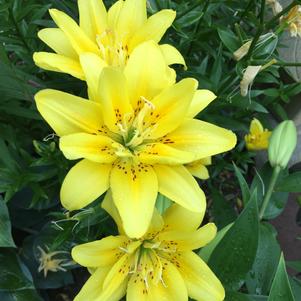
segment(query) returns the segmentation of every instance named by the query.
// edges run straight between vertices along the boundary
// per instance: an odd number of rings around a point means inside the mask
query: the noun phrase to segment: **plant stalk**
[[[259,219],[261,220],[263,217],[270,200],[272,194],[274,190],[274,188],[281,170],[282,169],[278,166],[275,166],[273,169],[272,177],[271,177],[268,189],[264,197],[263,201],[262,206],[259,213]]]

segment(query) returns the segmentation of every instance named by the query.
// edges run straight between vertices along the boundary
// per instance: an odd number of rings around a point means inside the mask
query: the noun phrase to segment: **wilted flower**
[[[39,246],[37,247],[40,253],[38,260],[40,263],[38,270],[39,272],[43,271],[44,275],[45,279],[46,278],[49,271],[53,272],[64,271],[65,273],[66,269],[63,267],[69,266],[74,264],[73,262],[66,259],[58,259],[52,258],[55,256],[61,254],[65,254],[69,252],[63,251],[59,251],[49,252],[49,250],[47,246],[46,247],[47,251],[44,250]]]
[[[119,211],[128,235],[132,237],[141,237],[148,228],[158,192],[190,210],[203,213],[205,209],[205,196],[195,180],[183,165],[201,159],[232,149],[236,143],[236,137],[232,132],[208,123],[193,118],[197,113],[215,98],[213,93],[206,90],[196,91],[198,83],[195,79],[187,78],[175,84],[171,79],[159,47],[153,42],[146,42],[135,49],[123,73],[116,68],[104,68],[99,78],[91,78],[88,82],[90,94],[99,101],[91,101],[55,90],[43,90],[36,95],[36,103],[40,113],[60,137],[60,147],[66,157],[72,160],[83,159],[72,168],[65,178],[61,191],[61,201],[65,208],[72,210],[83,208],[111,188],[115,205]],[[86,66],[87,74],[96,75],[92,66]]]
[[[208,244],[216,236],[216,227],[212,222],[198,229],[204,215],[202,215],[186,210],[175,204],[166,211],[162,218],[155,209],[150,227],[145,235],[137,241],[125,236],[116,208],[111,207],[112,201],[105,199],[103,207],[115,218],[120,230],[120,235],[107,237],[100,240],[73,247],[72,258],[81,265],[93,270],[93,273],[74,300],[79,301],[94,301],[98,300],[107,301],[120,300],[125,294],[128,301],[147,300],[162,300],[183,301],[188,300],[188,296],[198,301],[224,301],[225,293],[220,282],[202,259],[192,251]]]
[[[297,131],[294,122],[290,120],[286,120],[279,124],[273,131],[270,140],[268,151],[269,158],[270,164],[274,167],[278,166],[283,169],[286,168],[287,165],[296,147],[297,143]]]
[[[266,129],[265,130],[260,122],[260,121],[254,118],[251,122],[250,127],[250,132],[249,134],[245,136],[246,145],[248,150],[263,150],[268,148],[269,143],[269,139],[271,135],[271,132]]]
[[[267,0],[267,5],[268,3],[271,7],[274,15],[276,15],[280,13],[283,9],[280,3],[276,0]]]
[[[238,49],[233,53],[233,55],[235,59],[235,60],[239,61],[240,60],[247,54],[252,43],[252,40],[249,41],[245,43]]]
[[[81,79],[85,79],[85,75],[82,69],[81,62],[85,53],[95,54],[91,58],[95,69],[105,66],[125,66],[134,49],[140,44],[148,40],[152,40],[158,43],[175,18],[176,12],[169,9],[162,10],[147,19],[146,0],[119,0],[107,11],[102,0],[78,0],[79,14],[80,24],[79,25],[71,18],[63,12],[56,9],[50,9],[49,12],[58,28],[50,28],[42,29],[38,35],[49,47],[53,49],[56,53],[38,52],[34,54],[34,61],[40,67],[49,70],[66,73]],[[185,65],[184,59],[178,51],[170,45],[165,44],[160,46],[162,52],[168,65],[176,63]]]
[[[297,36],[301,37],[301,6],[299,5],[297,5],[293,7],[286,16],[281,19],[281,22],[286,22],[288,25],[289,30],[292,37],[297,37]]]
[[[250,84],[251,86],[256,76],[259,72],[261,70],[262,66],[248,66],[245,71],[243,75],[243,77],[240,83],[240,88],[242,97],[243,96],[247,96],[249,90]]]

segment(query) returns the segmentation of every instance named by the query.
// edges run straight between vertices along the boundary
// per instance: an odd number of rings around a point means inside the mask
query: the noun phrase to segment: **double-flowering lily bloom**
[[[176,15],[175,11],[166,9],[158,12],[147,19],[146,0],[118,0],[107,12],[102,0],[78,0],[79,14],[79,25],[71,18],[63,12],[56,9],[50,9],[50,14],[58,28],[50,28],[42,29],[38,34],[41,40],[45,42],[56,53],[40,52],[34,53],[34,61],[40,67],[48,70],[67,73],[80,79],[85,79],[85,75],[81,66],[82,54],[89,52],[94,54],[95,68],[98,64],[108,66],[125,66],[134,49],[140,44],[146,41],[151,40],[158,43],[161,39],[174,20]],[[167,65],[174,64],[181,64],[185,65],[184,59],[176,49],[170,45],[165,44],[159,47],[164,55]]]
[[[266,130],[268,129],[264,129],[262,125],[258,119],[254,118],[251,122],[250,127],[250,133],[245,136],[245,140],[247,149],[252,151],[261,150],[267,149],[269,144],[269,139],[272,133],[273,132]]]
[[[195,79],[188,78],[176,83],[165,63],[164,58],[158,46],[153,42],[146,42],[135,49],[123,73],[120,69],[104,67],[100,75],[89,62],[84,67],[87,73],[89,90],[93,100],[88,100],[55,90],[44,90],[35,95],[38,110],[60,138],[60,148],[66,157],[71,160],[83,159],[74,166],[66,176],[61,189],[61,200],[64,207],[70,210],[80,209],[92,202],[110,188],[114,202],[121,216],[126,233],[131,237],[141,237],[147,230],[152,216],[158,192],[189,210],[203,214],[205,210],[205,196],[194,178],[183,165],[232,149],[236,143],[236,137],[232,132],[203,121],[192,118],[215,98],[212,92],[205,90],[196,91],[198,83]]]
[[[214,224],[210,223],[198,229],[203,216],[184,209],[176,204],[171,206],[162,217],[155,211],[149,228],[146,234],[140,239],[132,239],[125,235],[116,209],[112,205],[109,193],[104,200],[103,206],[114,218],[119,227],[120,235],[107,237],[100,240],[76,246],[72,251],[72,258],[81,265],[88,268],[93,273],[74,300],[76,301],[118,301],[126,294],[126,301],[152,301],[156,300],[175,301],[187,301],[189,297],[199,301],[224,301],[225,293],[220,282],[203,260],[192,251],[204,246],[214,238],[216,233],[216,228]]]

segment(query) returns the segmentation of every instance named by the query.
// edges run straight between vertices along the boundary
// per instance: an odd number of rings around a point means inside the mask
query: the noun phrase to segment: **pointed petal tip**
[[[44,28],[40,30],[39,30],[37,34],[37,35],[39,38],[39,39],[43,41],[44,37],[44,34],[46,34],[48,28]]]
[[[159,14],[157,13],[164,15],[166,17],[170,18],[170,23],[171,23],[175,20],[176,16],[176,14],[177,14],[175,10],[171,9],[164,9],[159,11],[155,14]]]
[[[207,230],[212,232],[212,239],[214,239],[215,235],[216,237],[217,231],[217,225],[216,227],[215,223],[211,223],[213,222],[209,223],[205,225],[207,228]]]
[[[44,97],[51,93],[52,92],[56,91],[57,90],[49,89],[45,89],[38,91],[34,96],[35,101],[38,102],[42,102]]]
[[[57,14],[61,13],[61,11],[55,8],[50,8],[48,11],[51,17],[54,18]]]

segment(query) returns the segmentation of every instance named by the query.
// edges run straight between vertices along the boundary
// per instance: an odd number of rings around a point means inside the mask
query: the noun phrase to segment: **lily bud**
[[[296,127],[293,121],[288,120],[281,123],[273,130],[269,143],[268,152],[270,164],[274,167],[278,166],[283,169],[286,168],[287,165],[296,147],[297,143],[297,132]]]

